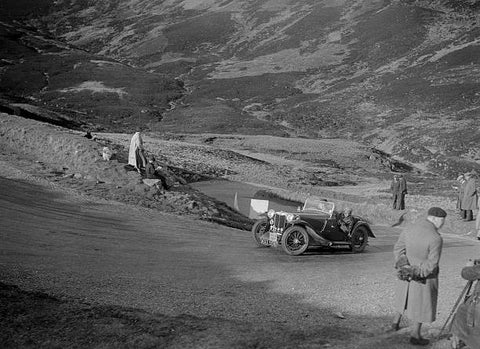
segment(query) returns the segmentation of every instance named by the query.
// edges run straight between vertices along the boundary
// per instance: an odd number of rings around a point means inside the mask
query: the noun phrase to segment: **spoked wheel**
[[[367,245],[368,243],[368,231],[366,227],[361,225],[359,226],[354,228],[354,229],[351,236],[351,248],[353,253],[359,253],[363,251]]]
[[[261,237],[265,234],[268,222],[267,219],[260,219],[253,225],[252,230],[253,235],[256,242],[258,246],[263,247],[269,247],[269,246],[262,243],[261,241]]]
[[[298,226],[294,226],[285,230],[283,234],[281,244],[282,242],[282,247],[285,252],[290,255],[299,255],[305,252],[308,247],[309,241],[309,237],[306,230],[302,227]]]

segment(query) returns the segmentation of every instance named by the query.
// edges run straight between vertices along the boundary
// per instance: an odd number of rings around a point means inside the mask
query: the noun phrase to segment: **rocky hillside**
[[[480,0],[397,1],[391,0],[180,0],[176,1],[144,0],[76,0],[38,1],[31,6],[18,1],[2,1],[0,32],[1,43],[0,90],[4,112],[29,115],[25,103],[56,112],[57,123],[67,122],[69,126],[112,129],[140,128],[165,132],[266,134],[296,137],[339,137],[360,141],[379,150],[415,164],[419,167],[451,176],[458,172],[480,167],[479,129],[480,91]]]

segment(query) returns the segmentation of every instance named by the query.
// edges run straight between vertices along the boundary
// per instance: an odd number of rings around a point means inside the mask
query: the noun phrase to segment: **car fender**
[[[367,229],[368,235],[369,237],[376,238],[376,237],[373,233],[368,223],[364,221],[360,220],[361,221],[356,222],[352,230],[353,232],[357,227],[362,226],[363,226]]]
[[[300,226],[306,229],[308,235],[313,239],[321,244],[322,245],[329,246],[333,245],[331,241],[324,238],[318,234],[316,232],[313,228],[308,222],[301,220],[297,220],[290,226]]]

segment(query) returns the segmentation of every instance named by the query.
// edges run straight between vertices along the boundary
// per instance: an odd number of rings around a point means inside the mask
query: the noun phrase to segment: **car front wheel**
[[[261,219],[256,222],[255,223],[252,228],[252,231],[255,241],[259,247],[268,247],[268,245],[264,244],[261,242],[261,238],[266,232],[266,228],[268,223],[267,219]]]
[[[283,234],[281,244],[282,242],[282,247],[285,252],[290,255],[299,255],[305,252],[308,247],[309,241],[309,237],[306,230],[302,227],[298,226],[294,226],[287,228]]]
[[[351,244],[352,252],[355,253],[359,253],[363,251],[367,245],[368,243],[368,232],[366,227],[361,225],[353,229],[351,236]]]

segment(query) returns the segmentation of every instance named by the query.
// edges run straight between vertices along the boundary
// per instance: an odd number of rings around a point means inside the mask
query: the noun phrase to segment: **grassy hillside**
[[[480,34],[479,21],[480,1],[431,1],[345,0],[327,1],[187,0],[172,2],[144,0],[128,1],[65,1],[52,2],[34,17],[29,13],[15,13],[29,27],[18,31],[4,25],[1,37],[15,48],[1,70],[2,94],[40,100],[49,106],[79,112],[78,118],[103,128],[142,127],[155,131],[266,134],[283,136],[338,137],[357,140],[423,168],[453,176],[458,172],[480,166],[480,154],[478,149],[480,96]],[[38,34],[31,26],[67,44],[69,48],[47,47],[57,53],[46,55],[38,52]],[[30,58],[20,64],[19,55],[26,55]],[[33,46],[37,48],[35,53],[24,53]],[[50,78],[48,88],[44,82],[46,75]]]

